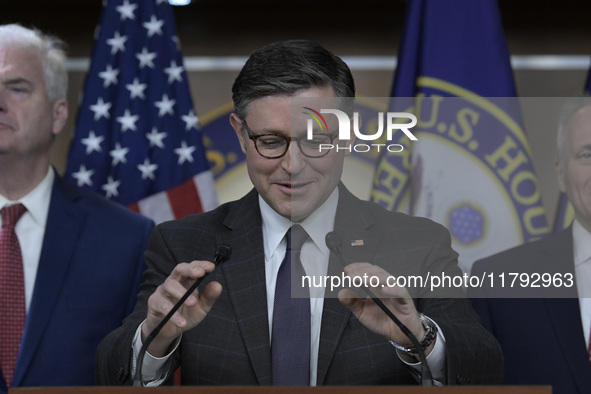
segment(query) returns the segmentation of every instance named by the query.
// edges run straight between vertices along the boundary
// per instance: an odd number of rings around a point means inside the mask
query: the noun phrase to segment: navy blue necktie
[[[271,347],[273,375],[273,385],[289,386],[310,384],[310,340],[311,334],[310,311],[310,302],[308,289],[304,289],[305,293],[301,293],[301,277],[304,273],[300,258],[300,250],[308,235],[300,225],[294,225],[287,233],[287,248],[285,257],[279,269],[276,285],[274,304]],[[292,271],[296,279],[293,283],[294,289],[298,291],[298,298],[293,298],[291,293],[292,283]]]

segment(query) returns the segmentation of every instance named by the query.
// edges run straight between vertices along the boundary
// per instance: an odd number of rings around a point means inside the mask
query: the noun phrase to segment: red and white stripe
[[[218,203],[215,190],[215,184],[213,176],[210,171],[204,171],[181,184],[166,191],[160,192],[145,198],[136,203],[129,206],[130,209],[150,218],[157,224],[166,221],[181,218],[187,215],[207,211],[217,207]]]

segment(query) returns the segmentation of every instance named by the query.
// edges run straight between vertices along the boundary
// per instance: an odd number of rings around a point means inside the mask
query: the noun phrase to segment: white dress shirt
[[[32,191],[22,198],[16,201],[10,201],[0,194],[0,209],[12,205],[20,203],[24,205],[27,210],[21,217],[15,226],[15,232],[19,241],[23,260],[24,277],[26,310],[29,310],[32,298],[43,242],[50,202],[53,183],[55,176],[53,169],[49,168],[48,173],[39,185],[36,186]],[[0,226],[2,222],[2,218],[0,216]]]
[[[338,201],[338,189],[335,189],[326,201],[311,215],[300,224],[310,237],[302,246],[300,259],[307,276],[323,276],[327,274],[329,256],[330,252],[325,243],[325,235],[333,229]],[[286,252],[286,233],[293,224],[290,220],[278,214],[259,196],[259,203],[262,217],[265,260],[265,265],[267,300],[269,324],[269,336],[271,340],[276,281],[279,269]],[[316,386],[318,358],[322,314],[324,299],[324,289],[311,289],[310,305],[311,309],[311,338],[310,361],[310,386]]]
[[[575,270],[575,275],[578,292],[582,325],[585,341],[585,348],[587,349],[589,345],[589,341],[591,326],[591,235],[576,219],[572,225],[573,243],[573,254]]]
[[[304,228],[310,237],[303,245],[301,251],[301,261],[307,276],[323,276],[327,274],[330,251],[325,243],[325,237],[327,233],[333,230],[338,202],[338,188],[336,188],[326,201],[311,215],[299,224]],[[285,234],[294,223],[275,212],[259,195],[259,204],[263,223],[262,228],[264,244],[266,287],[269,329],[269,338],[271,341],[275,289],[278,272],[286,252],[286,245]],[[311,386],[316,386],[319,347],[322,315],[324,299],[324,289],[312,288],[310,301],[311,315],[310,383]],[[142,367],[142,379],[145,386],[155,386],[161,384],[166,378],[163,369],[167,360],[177,347],[179,342],[167,356],[160,358],[156,358],[146,353]],[[445,361],[445,339],[439,327],[439,331],[435,346],[427,358],[434,380],[444,383],[446,374]],[[137,356],[142,345],[140,325],[136,331],[133,343],[132,374],[134,373]],[[420,372],[420,363],[415,362],[414,358],[407,357],[398,353],[402,361]]]

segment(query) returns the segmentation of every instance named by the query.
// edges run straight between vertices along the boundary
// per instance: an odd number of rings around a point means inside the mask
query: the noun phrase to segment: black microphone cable
[[[171,318],[173,314],[177,311],[191,294],[192,294],[202,281],[209,273],[205,273],[205,275],[197,279],[193,284],[177,302],[169,312],[155,328],[150,333],[146,338],[139,352],[136,367],[136,372],[134,375],[133,386],[138,387],[143,386],[142,382],[141,371],[144,357],[148,347],[164,326]],[[226,245],[219,245],[216,249],[213,261],[213,263],[216,267],[220,264],[228,260],[231,254],[231,248]]]
[[[426,357],[424,351],[419,342],[412,332],[388,309],[382,301],[378,298],[366,287],[362,287],[367,296],[371,298],[373,302],[381,308],[386,314],[400,329],[411,341],[416,350],[421,362],[421,386],[434,386],[431,372],[426,360]],[[324,239],[327,246],[337,257],[343,268],[347,265],[343,260],[341,252],[342,238],[335,232],[329,232]]]

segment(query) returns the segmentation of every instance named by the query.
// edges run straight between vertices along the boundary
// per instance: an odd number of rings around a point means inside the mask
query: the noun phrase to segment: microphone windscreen
[[[325,242],[327,247],[332,251],[336,253],[340,253],[342,242],[342,240],[339,234],[333,231],[328,233],[325,238]]]
[[[215,254],[214,260],[218,260],[217,262],[221,263],[226,261],[230,258],[232,250],[229,246],[222,244],[223,245],[218,245],[216,249]]]

